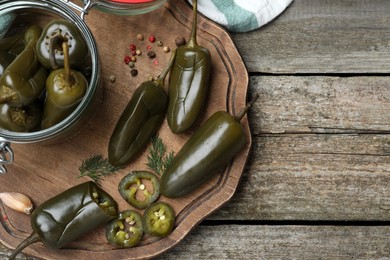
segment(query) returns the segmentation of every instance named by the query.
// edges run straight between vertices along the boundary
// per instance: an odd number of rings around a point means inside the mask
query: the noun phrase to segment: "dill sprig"
[[[80,173],[78,177],[79,178],[84,177],[86,176],[91,178],[96,184],[100,185],[101,178],[110,175],[114,173],[122,167],[120,167],[114,166],[109,163],[107,159],[105,159],[100,155],[96,155],[89,158],[82,162],[82,164],[79,169]]]
[[[160,137],[156,135],[152,137],[152,144],[149,148],[149,153],[147,157],[147,161],[146,165],[152,170],[161,175],[165,172],[166,169],[172,161],[174,156],[174,152],[172,151],[168,153],[166,152],[167,148]]]

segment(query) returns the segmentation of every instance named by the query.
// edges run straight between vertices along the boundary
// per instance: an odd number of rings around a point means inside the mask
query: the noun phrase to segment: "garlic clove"
[[[33,204],[29,197],[21,193],[15,192],[1,192],[0,195],[0,199],[3,203],[3,204],[12,209],[22,213],[29,214],[32,212],[33,208]]]

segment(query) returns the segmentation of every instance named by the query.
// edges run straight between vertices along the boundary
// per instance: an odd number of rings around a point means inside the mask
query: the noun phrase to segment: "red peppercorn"
[[[151,50],[152,48],[153,47],[149,45],[145,48],[147,48],[147,50]]]
[[[136,49],[136,45],[134,44],[130,44],[130,49],[131,51],[135,51]]]
[[[124,63],[127,64],[131,61],[131,57],[127,56],[125,56],[124,59]]]
[[[131,51],[132,56],[136,56],[137,54],[135,50]]]
[[[156,39],[152,34],[150,37],[149,35],[149,40],[152,44],[153,43],[157,40]]]

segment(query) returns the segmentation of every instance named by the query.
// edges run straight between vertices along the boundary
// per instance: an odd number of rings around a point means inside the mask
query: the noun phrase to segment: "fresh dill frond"
[[[166,154],[167,147],[166,146],[160,136],[156,135],[152,137],[152,143],[150,147],[149,148],[149,153],[147,157],[147,166],[152,170],[161,175],[165,172],[166,169],[172,161],[172,160],[174,156],[174,152],[172,150],[170,153]]]
[[[105,177],[110,175],[114,173],[122,167],[120,167],[114,166],[109,163],[107,159],[105,159],[100,155],[95,155],[91,157],[82,162],[82,163],[79,169],[80,172],[78,178],[85,177],[85,176],[90,178],[96,183],[99,185],[102,177]]]

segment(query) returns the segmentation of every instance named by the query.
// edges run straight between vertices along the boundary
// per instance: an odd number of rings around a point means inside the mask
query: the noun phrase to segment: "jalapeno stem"
[[[257,93],[256,93],[251,102],[244,107],[235,117],[237,121],[241,121],[241,120],[243,117],[253,105],[258,98],[259,98],[259,94]]]
[[[15,248],[14,252],[10,255],[9,260],[13,260],[23,249],[32,244],[37,242],[41,241],[41,239],[38,235],[37,233],[32,233],[31,235],[24,240]]]
[[[197,0],[192,0],[193,10],[193,21],[191,33],[190,39],[187,45],[189,47],[194,47],[198,45],[197,42]]]
[[[50,37],[49,44],[49,58],[52,69],[57,69],[58,67],[58,66],[55,55],[55,51],[61,48],[62,47],[64,42],[67,42],[65,38],[64,40],[64,37],[62,37],[60,32],[57,32],[56,34]]]
[[[70,70],[69,53],[69,47],[66,41],[65,40],[62,44],[62,46],[64,57],[64,80],[70,84],[71,86],[73,82],[71,82]]]
[[[175,56],[176,56],[176,50],[174,50],[171,55],[170,60],[169,60],[167,65],[161,74],[159,75],[155,81],[156,81],[158,85],[163,87],[164,85],[163,83],[173,64]]]

